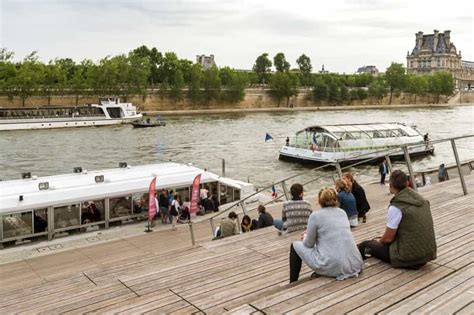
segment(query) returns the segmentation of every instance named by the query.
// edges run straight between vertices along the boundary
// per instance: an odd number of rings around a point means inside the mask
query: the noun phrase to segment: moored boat
[[[39,129],[62,128],[77,127],[96,126],[113,125],[132,122],[142,118],[142,114],[137,111],[137,108],[130,103],[123,103],[117,98],[99,99],[99,104],[89,104],[82,106],[63,107],[61,106],[53,106],[33,108],[0,108],[0,131],[5,130],[20,130]]]
[[[18,180],[0,181],[0,244],[41,237],[52,239],[54,235],[73,233],[90,227],[107,228],[112,224],[146,219],[148,208],[148,191],[151,180],[156,176],[156,190],[168,189],[181,196],[182,200],[191,197],[191,186],[196,175],[201,174],[201,183],[223,206],[250,195],[255,191],[252,184],[220,176],[188,164],[169,163],[165,163],[139,166],[131,166],[121,162],[119,168],[94,171],[83,170],[79,167],[74,168],[75,173],[51,176],[37,177],[27,173],[22,174],[23,178]]]
[[[343,164],[365,160],[373,158],[374,162],[378,158],[382,159],[387,155],[394,158],[399,158],[403,157],[404,153],[401,149],[402,146],[408,146],[409,155],[424,155],[434,153],[434,148],[427,136],[422,136],[415,127],[408,126],[400,123],[371,123],[365,124],[321,125],[308,127],[296,133],[295,137],[287,142],[280,150],[279,155],[280,159],[295,160],[301,162],[324,163],[333,163],[337,161]]]

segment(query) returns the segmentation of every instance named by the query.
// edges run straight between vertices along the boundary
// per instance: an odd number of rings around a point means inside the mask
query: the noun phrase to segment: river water
[[[245,181],[249,180],[257,186],[266,185],[293,174],[304,172],[308,174],[296,180],[303,181],[308,180],[316,175],[332,175],[329,171],[322,173],[309,172],[310,167],[278,160],[278,150],[284,143],[286,136],[292,136],[297,131],[311,125],[326,124],[381,122],[402,122],[408,124],[415,124],[422,133],[428,132],[433,140],[454,136],[474,133],[474,106],[462,106],[458,107],[405,109],[370,109],[331,111],[313,111],[238,113],[166,116],[167,125],[163,127],[139,129],[133,129],[131,125],[26,131],[0,132],[0,180],[18,179],[21,172],[31,171],[33,175],[52,175],[72,172],[73,167],[81,165],[83,169],[92,170],[116,167],[121,160],[133,165],[156,163],[171,160],[177,162],[191,162],[195,165],[220,174],[222,159],[226,160],[226,176]],[[450,143],[435,146],[435,155],[415,161],[414,170],[430,167],[436,167],[441,163],[453,163],[454,159]],[[458,149],[461,159],[474,158],[474,147],[471,139],[458,142]],[[377,177],[377,167],[361,166],[354,170],[363,180]],[[264,142],[266,132],[274,137],[273,141]],[[319,180],[320,184],[330,179]]]

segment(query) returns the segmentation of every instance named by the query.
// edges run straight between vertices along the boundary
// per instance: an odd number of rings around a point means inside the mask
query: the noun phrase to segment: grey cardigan
[[[363,261],[352,235],[346,213],[341,208],[323,208],[312,213],[309,219],[306,236],[303,241],[294,241],[293,246],[300,258],[314,271],[318,274],[325,276],[334,277],[338,280],[342,280],[351,277],[357,277],[362,270],[363,265]]]

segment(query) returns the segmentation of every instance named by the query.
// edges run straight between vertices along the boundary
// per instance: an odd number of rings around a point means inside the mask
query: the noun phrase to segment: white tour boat
[[[401,147],[407,145],[410,155],[420,155],[431,154],[435,151],[433,146],[426,137],[421,135],[415,128],[399,123],[371,123],[369,124],[358,124],[326,125],[314,126],[308,127],[296,133],[296,136],[280,149],[279,155],[280,159],[296,160],[302,162],[325,163],[333,163],[337,161],[344,164],[374,158],[384,158],[387,154],[392,158],[402,158],[404,153]]]
[[[0,244],[41,237],[51,239],[57,234],[74,233],[91,227],[107,229],[110,225],[145,220],[148,212],[148,190],[153,177],[157,178],[156,183],[157,195],[161,189],[168,189],[181,196],[183,201],[190,197],[193,179],[201,173],[201,187],[205,187],[224,206],[254,193],[253,184],[219,176],[215,174],[188,164],[169,163],[137,166],[129,166],[125,163],[120,163],[119,168],[94,171],[83,170],[79,167],[74,168],[75,173],[62,175],[39,177],[33,176],[29,173],[22,173],[22,179],[14,180],[0,181]],[[91,206],[97,211],[91,216]],[[249,199],[248,203],[255,202]]]
[[[112,125],[132,122],[142,118],[142,114],[137,112],[137,108],[130,103],[123,103],[117,98],[99,99],[99,104],[89,104],[82,106],[75,106],[65,107],[55,106],[32,108],[0,108],[0,130],[13,130],[38,129],[61,128],[74,127],[97,126]]]

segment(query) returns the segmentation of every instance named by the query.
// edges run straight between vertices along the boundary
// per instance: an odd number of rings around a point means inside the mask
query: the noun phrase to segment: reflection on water
[[[458,135],[473,133],[474,105],[448,108],[418,109],[321,111],[216,114],[208,115],[169,116],[165,127],[133,129],[131,125],[104,127],[4,132],[0,132],[0,176],[2,180],[18,178],[21,172],[30,171],[35,175],[49,175],[72,172],[73,166],[81,166],[90,170],[116,167],[121,160],[133,165],[155,163],[163,161],[190,162],[219,174],[221,170],[221,158],[226,160],[226,175],[235,179],[249,180],[257,185],[267,184],[297,173],[307,171],[308,173],[301,181],[309,180],[315,175],[326,175],[326,182],[334,172],[310,172],[310,167],[278,160],[278,150],[287,136],[292,136],[297,131],[310,125],[350,123],[399,122],[416,125],[422,133],[429,132],[432,140]],[[415,162],[414,170],[454,162],[451,146],[448,143],[436,146],[434,155]],[[458,143],[458,149],[461,159],[474,158],[473,141],[465,140]],[[369,166],[360,166],[355,171],[364,178],[377,175],[377,169]],[[263,142],[267,131],[274,137],[274,141]]]

